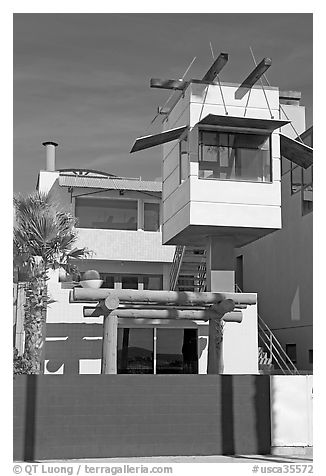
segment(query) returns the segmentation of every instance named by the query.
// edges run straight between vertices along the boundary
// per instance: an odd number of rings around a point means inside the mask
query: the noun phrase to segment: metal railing
[[[176,248],[170,272],[170,290],[175,290],[177,283],[183,258],[185,252],[186,246],[181,245],[177,245]]]
[[[275,365],[281,370],[283,374],[299,375],[300,373],[290,358],[285,351],[275,335],[265,321],[261,317],[257,311],[258,323],[258,338],[264,349],[269,355],[269,362],[274,365]],[[237,284],[235,286],[235,292],[243,292]]]
[[[177,285],[183,260],[187,247],[182,245],[176,246],[173,262],[171,267],[170,276],[170,290],[175,290]],[[193,285],[196,292],[202,292],[206,290],[206,250],[203,250],[202,259],[198,266],[198,272],[194,278]]]

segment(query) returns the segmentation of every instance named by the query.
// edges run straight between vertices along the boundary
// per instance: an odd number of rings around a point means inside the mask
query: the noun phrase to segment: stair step
[[[190,253],[203,254],[201,255],[205,254],[205,248],[198,247],[192,246],[187,246],[185,250],[185,253]]]
[[[183,262],[184,263],[204,263],[205,261],[204,257],[201,255],[184,255]]]

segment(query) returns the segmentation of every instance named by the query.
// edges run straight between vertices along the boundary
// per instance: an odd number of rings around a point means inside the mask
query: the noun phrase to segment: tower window
[[[271,182],[271,156],[270,135],[265,135],[239,133],[235,134],[223,133],[212,131],[200,131],[199,144],[199,178],[208,179],[261,182]]]

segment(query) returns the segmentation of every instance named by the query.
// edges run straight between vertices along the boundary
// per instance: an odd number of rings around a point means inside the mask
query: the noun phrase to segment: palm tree
[[[26,372],[35,374],[43,372],[44,362],[44,345],[46,333],[46,310],[49,299],[47,292],[48,269],[57,268],[61,266],[71,268],[71,260],[88,256],[89,252],[85,248],[81,249],[72,248],[77,239],[76,218],[70,213],[59,208],[51,194],[44,194],[36,192],[25,197],[19,196],[14,198],[14,232],[13,236],[14,252],[14,268],[18,269],[18,277],[23,274],[26,282],[26,299],[24,325],[25,335],[24,368]]]

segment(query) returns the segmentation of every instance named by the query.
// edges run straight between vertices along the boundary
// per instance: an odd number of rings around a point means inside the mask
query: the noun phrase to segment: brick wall
[[[268,453],[270,449],[270,421],[269,376],[245,376],[169,375],[150,376],[146,375],[109,375],[43,376],[14,376],[14,460],[122,457],[134,456],[240,454]]]

